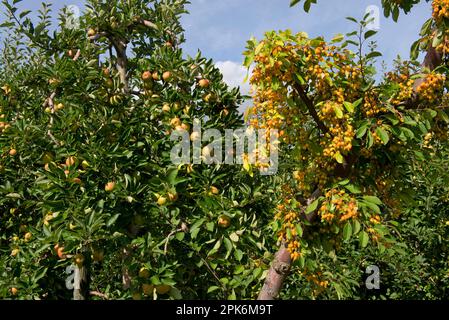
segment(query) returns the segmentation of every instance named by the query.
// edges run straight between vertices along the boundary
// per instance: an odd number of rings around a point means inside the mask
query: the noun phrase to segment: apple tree
[[[51,4],[43,3],[36,18],[31,18],[30,12],[21,8],[21,1],[2,0],[2,4],[6,17],[1,23],[3,43],[1,48],[0,79],[0,297],[23,299],[108,299],[130,298],[137,299],[221,298],[254,297],[263,272],[260,261],[270,238],[265,239],[264,232],[269,220],[266,203],[271,190],[262,192],[257,178],[249,180],[239,164],[234,166],[197,164],[173,165],[169,154],[175,143],[169,136],[175,130],[191,132],[194,119],[202,120],[203,128],[230,129],[243,127],[243,120],[237,108],[243,99],[237,88],[229,88],[213,62],[199,54],[193,58],[184,55],[181,46],[185,39],[179,17],[186,12],[186,0],[87,1],[78,25],[72,23],[74,18],[67,8],[58,14],[57,24]]]

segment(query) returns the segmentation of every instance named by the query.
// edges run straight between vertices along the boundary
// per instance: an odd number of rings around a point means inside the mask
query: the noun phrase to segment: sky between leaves
[[[311,37],[322,36],[330,40],[335,34],[351,32],[356,26],[344,18],[350,15],[358,19],[363,17],[367,6],[376,5],[380,7],[381,0],[321,0],[317,5],[313,5],[310,14],[305,13],[300,6],[289,8],[289,0],[190,0],[191,4],[187,8],[190,13],[182,18],[183,25],[186,31],[186,37],[187,41],[184,45],[185,53],[194,56],[199,48],[203,55],[214,60],[223,73],[225,81],[232,86],[240,86],[246,95],[249,90],[249,85],[242,83],[247,71],[241,66],[243,59],[242,53],[245,49],[246,41],[253,35],[259,40],[265,31],[291,29],[295,32],[306,31]],[[431,15],[431,4],[424,2],[419,5],[409,15],[401,15],[398,23],[380,16],[380,31],[375,39],[378,43],[378,50],[384,54],[383,59],[387,65],[391,67],[393,59],[399,54],[404,58],[409,58],[410,47],[413,41],[417,39],[420,27]],[[82,11],[84,1],[76,0],[50,0],[53,4],[55,20],[59,9],[66,5],[78,5]],[[41,1],[25,0],[21,3],[20,8],[34,10],[39,8]]]

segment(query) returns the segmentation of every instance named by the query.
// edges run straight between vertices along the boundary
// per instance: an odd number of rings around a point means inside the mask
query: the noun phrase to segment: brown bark
[[[268,273],[266,278],[262,289],[258,297],[258,300],[273,300],[277,298],[279,294],[285,278],[288,274],[291,266],[291,258],[290,253],[287,249],[284,242],[276,254]]]

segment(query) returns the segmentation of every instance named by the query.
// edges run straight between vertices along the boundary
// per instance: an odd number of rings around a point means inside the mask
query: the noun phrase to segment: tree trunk
[[[75,300],[86,300],[88,297],[88,275],[87,268],[84,266],[78,267],[80,266],[75,265],[74,285],[73,298]]]
[[[291,258],[290,253],[287,249],[284,242],[276,254],[268,273],[263,286],[258,297],[258,300],[273,300],[277,298],[280,292],[283,283],[285,278],[288,274],[291,266]]]

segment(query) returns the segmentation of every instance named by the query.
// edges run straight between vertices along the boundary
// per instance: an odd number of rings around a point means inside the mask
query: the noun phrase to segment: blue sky
[[[300,6],[293,8],[288,7],[290,0],[192,0],[188,8],[190,14],[181,18],[186,32],[187,41],[184,47],[186,53],[194,56],[199,48],[207,58],[213,58],[224,74],[226,81],[230,84],[236,86],[240,85],[246,73],[241,65],[246,42],[252,35],[260,39],[265,31],[272,30],[292,29],[294,31],[305,31],[311,36],[323,36],[328,39],[338,33],[345,33],[353,30],[354,24],[346,20],[346,16],[362,17],[367,7],[371,5],[376,5],[380,7],[381,0],[320,0],[317,5],[313,5],[309,14],[305,13]],[[409,58],[409,50],[412,43],[417,38],[421,26],[431,15],[430,3],[423,1],[408,15],[401,15],[398,23],[393,22],[391,18],[386,20],[381,14],[379,34],[375,38],[378,42],[378,50],[384,53],[384,59],[388,66],[398,54],[405,58]],[[76,5],[82,8],[84,1],[76,0],[53,0],[55,10],[65,5]],[[23,8],[32,9],[37,9],[42,1],[25,0],[21,3]],[[247,92],[249,86],[243,85],[243,91]]]

